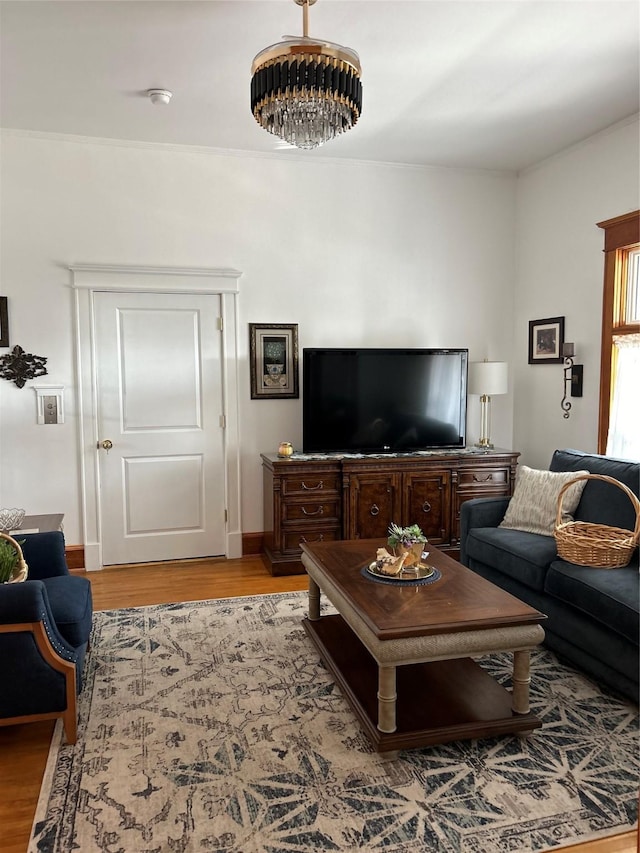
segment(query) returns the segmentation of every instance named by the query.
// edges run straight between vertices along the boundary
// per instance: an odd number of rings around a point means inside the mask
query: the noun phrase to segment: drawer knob
[[[322,480],[317,483],[317,484],[312,486],[308,485],[303,481],[302,481],[301,485],[303,490],[313,490],[313,491],[322,489],[323,487],[323,482]]]
[[[324,509],[321,504],[315,511],[308,511],[303,505],[301,508],[302,513],[306,516],[314,516],[318,515],[323,514]]]
[[[473,478],[474,482],[486,482],[492,479],[492,474],[489,474],[484,477],[480,477],[475,474],[474,473]]]
[[[301,536],[300,540],[298,540],[302,543],[319,542],[323,541],[323,534],[320,534],[316,539],[312,540],[307,539],[305,536]]]
[[[370,511],[370,515],[375,517],[379,514],[380,510],[378,506],[375,503],[371,506]]]
[[[422,506],[422,511],[425,513],[429,513],[431,510],[431,506],[429,502],[425,501]]]

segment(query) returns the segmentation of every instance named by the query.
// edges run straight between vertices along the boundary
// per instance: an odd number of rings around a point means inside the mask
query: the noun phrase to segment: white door
[[[223,405],[221,374],[220,296],[195,294],[99,292],[95,294],[95,348],[98,413],[98,443],[102,563],[107,565],[223,555],[225,551],[225,499]],[[108,452],[102,445],[111,442]]]

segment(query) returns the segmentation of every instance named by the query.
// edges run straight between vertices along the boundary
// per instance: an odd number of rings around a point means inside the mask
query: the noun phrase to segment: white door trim
[[[219,294],[222,314],[222,362],[223,406],[226,424],[224,442],[225,491],[227,514],[225,537],[227,557],[240,557],[242,553],[238,371],[239,355],[238,280],[243,273],[233,269],[217,269],[75,264],[69,266],[72,288],[75,292],[75,328],[78,386],[78,413],[80,458],[82,531],[85,551],[85,567],[89,570],[102,569],[102,540],[100,526],[100,498],[97,444],[99,439],[97,415],[94,292],[99,291],[133,291]]]

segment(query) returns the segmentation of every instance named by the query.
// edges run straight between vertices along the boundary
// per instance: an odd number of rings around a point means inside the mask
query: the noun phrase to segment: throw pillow
[[[558,495],[565,484],[577,477],[590,473],[586,471],[554,472],[537,470],[521,465],[518,471],[514,492],[500,527],[551,536],[554,532],[557,510]],[[569,488],[563,496],[562,509],[562,523],[572,520],[587,480],[581,480]]]

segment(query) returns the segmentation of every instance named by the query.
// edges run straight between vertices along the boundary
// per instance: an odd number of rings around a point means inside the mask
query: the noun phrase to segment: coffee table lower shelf
[[[470,658],[428,662],[397,667],[397,730],[392,733],[381,732],[377,727],[377,708],[378,666],[368,651],[340,615],[328,615],[314,621],[303,619],[303,626],[317,648],[376,750],[382,752],[422,747],[459,740],[491,737],[502,734],[529,732],[541,726],[541,722],[533,713],[517,714],[511,710],[511,694]]]

